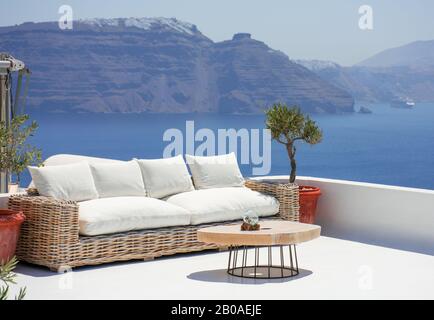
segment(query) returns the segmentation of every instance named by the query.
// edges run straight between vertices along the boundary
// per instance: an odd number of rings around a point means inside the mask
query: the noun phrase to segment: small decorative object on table
[[[28,187],[26,191],[28,196],[39,196],[39,193],[37,189],[33,187]]]
[[[253,231],[260,230],[259,218],[256,213],[252,212],[254,211],[248,210],[243,216],[243,222],[241,226],[241,231]]]

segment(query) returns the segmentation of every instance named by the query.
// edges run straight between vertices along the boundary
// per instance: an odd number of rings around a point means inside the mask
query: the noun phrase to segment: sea
[[[368,104],[356,103],[356,111],[362,105],[371,109],[373,114],[319,114],[311,116],[323,130],[323,141],[319,144],[311,146],[304,143],[297,143],[297,175],[349,180],[428,189],[434,189],[434,103],[418,103],[414,109],[395,109],[386,104]],[[183,143],[181,153],[196,151],[205,140],[194,141],[188,134],[186,126],[194,127],[194,133],[204,133],[209,138],[215,135],[215,150],[207,149],[210,154],[218,152],[218,130],[235,129],[238,133],[242,129],[247,132],[252,142],[258,135],[261,142],[265,125],[265,115],[180,114],[71,114],[67,113],[49,114],[32,112],[31,117],[39,123],[39,129],[31,139],[31,143],[42,149],[44,158],[61,153],[75,154],[126,160],[134,158],[160,158],[171,143],[174,144],[175,138],[166,142],[163,136],[175,132],[181,135]],[[286,151],[283,145],[273,142],[268,153],[262,141],[259,145],[258,155],[270,154],[267,164],[260,166],[257,162],[248,162],[244,154],[242,160],[242,141],[240,138],[237,149],[239,161],[244,160],[240,167],[245,177],[259,174],[282,175],[289,173],[289,163]],[[31,179],[26,171],[22,178],[22,185],[27,185]]]

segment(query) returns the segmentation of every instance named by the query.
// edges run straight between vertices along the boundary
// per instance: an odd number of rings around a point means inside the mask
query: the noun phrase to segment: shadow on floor
[[[57,276],[60,274],[68,272],[68,270],[72,271],[75,273],[84,272],[96,269],[104,269],[114,267],[120,267],[126,265],[131,265],[135,264],[152,262],[154,261],[131,260],[133,261],[107,263],[99,265],[84,266],[76,267],[72,269],[65,268],[64,272],[59,272],[53,271],[46,267],[32,264],[24,262],[19,263],[14,271],[15,273],[38,278],[41,277],[48,277]]]
[[[188,279],[192,280],[208,282],[212,282],[221,283],[221,282],[237,284],[250,284],[255,285],[269,283],[284,283],[294,281],[308,276],[312,274],[312,271],[309,270],[299,269],[299,274],[296,276],[287,278],[275,279],[259,279],[243,278],[232,276],[227,273],[226,269],[217,269],[213,270],[207,270],[193,273],[187,276]]]
[[[217,250],[207,250],[199,252],[179,253],[175,255],[157,257],[153,260],[147,260],[143,261],[142,259],[123,261],[119,261],[97,265],[92,265],[75,267],[71,270],[74,272],[84,272],[95,269],[103,269],[115,267],[120,267],[126,265],[140,264],[147,263],[152,263],[160,261],[187,258],[202,255],[218,254],[222,253]],[[59,272],[52,271],[48,268],[44,266],[35,265],[26,262],[20,261],[15,270],[14,271],[15,273],[33,277],[45,277],[58,276]]]
[[[31,264],[23,262],[19,262],[19,263],[14,271],[14,273],[34,277],[47,277],[54,276],[58,275],[58,273],[51,271],[46,267]]]

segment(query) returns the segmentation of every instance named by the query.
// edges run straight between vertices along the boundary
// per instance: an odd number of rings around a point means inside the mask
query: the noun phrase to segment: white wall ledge
[[[418,192],[426,193],[434,195],[434,190],[419,188],[406,187],[390,185],[362,182],[347,180],[334,179],[324,178],[311,177],[307,176],[297,176],[297,183],[304,184],[308,183],[309,181],[316,182],[335,183],[345,185],[352,185],[368,187],[381,188],[393,190],[398,190],[414,192]],[[289,180],[289,176],[285,175],[276,175],[272,176],[259,176],[249,177],[249,179],[258,180],[281,180],[285,182]]]
[[[4,193],[0,193],[0,209],[7,209],[8,205],[8,201],[10,194]]]
[[[417,252],[434,255],[434,190],[421,189],[342,180],[329,179],[310,177],[298,177],[297,183],[312,185],[321,188],[322,194],[318,204],[317,219],[316,223],[322,226],[322,233],[327,236],[333,237]],[[289,176],[269,176],[265,177],[255,177],[254,179],[280,180],[287,181]]]

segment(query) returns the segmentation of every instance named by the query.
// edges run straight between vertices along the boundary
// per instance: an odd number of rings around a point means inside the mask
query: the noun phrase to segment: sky
[[[57,21],[60,16],[58,12],[60,6],[67,4],[73,8],[73,19],[127,17],[172,17],[195,24],[203,34],[215,41],[230,40],[234,34],[240,32],[250,32],[253,38],[264,42],[274,49],[281,50],[292,59],[316,59],[333,61],[343,65],[352,65],[386,49],[403,45],[416,40],[434,40],[434,0],[428,0],[290,0],[68,0],[9,0],[7,4],[7,10],[0,10],[0,26],[5,26],[19,24],[24,22]],[[363,30],[359,28],[359,7],[363,5],[368,5],[372,7],[373,30]]]

